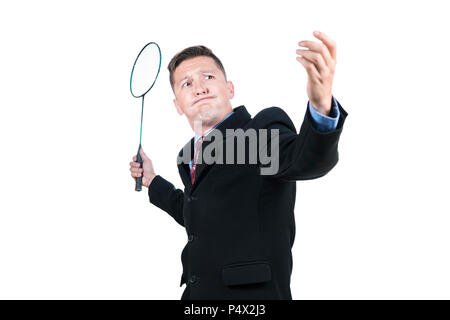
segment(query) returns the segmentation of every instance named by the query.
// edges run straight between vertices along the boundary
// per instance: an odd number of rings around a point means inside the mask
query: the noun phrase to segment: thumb
[[[144,151],[143,152],[143,148],[141,146],[140,153],[141,157],[143,157],[147,158],[147,157]]]

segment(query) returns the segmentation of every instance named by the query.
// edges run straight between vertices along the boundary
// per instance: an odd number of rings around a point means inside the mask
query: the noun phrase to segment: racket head
[[[138,98],[143,97],[147,92],[151,90],[159,74],[161,65],[161,53],[160,48],[158,44],[154,42],[149,42],[143,47],[137,56],[133,65],[130,78],[130,91],[134,98]]]

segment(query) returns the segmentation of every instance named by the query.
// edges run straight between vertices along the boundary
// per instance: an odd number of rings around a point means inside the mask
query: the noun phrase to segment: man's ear
[[[179,114],[179,115],[183,115],[184,113],[178,104],[176,98],[174,98],[173,101],[177,111]]]
[[[229,94],[229,99],[232,99],[234,96],[234,86],[232,82],[231,81],[227,81],[227,86]]]

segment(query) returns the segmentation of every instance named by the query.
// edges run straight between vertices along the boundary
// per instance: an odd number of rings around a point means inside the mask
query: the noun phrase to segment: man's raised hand
[[[332,84],[334,76],[336,63],[336,44],[332,39],[322,32],[315,31],[313,35],[323,42],[321,43],[306,40],[298,42],[298,46],[308,48],[306,49],[297,49],[296,52],[299,56],[295,58],[303,65],[306,70],[308,75],[307,92],[309,99],[313,106],[321,113],[325,115],[329,115],[332,105]]]

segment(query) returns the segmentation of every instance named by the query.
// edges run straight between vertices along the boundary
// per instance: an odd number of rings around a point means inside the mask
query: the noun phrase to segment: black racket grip
[[[142,177],[137,177],[136,180],[135,191],[141,191],[142,189]],[[140,168],[142,168],[143,161],[140,155],[140,150],[141,146],[140,145],[137,154],[137,161],[140,165]]]

